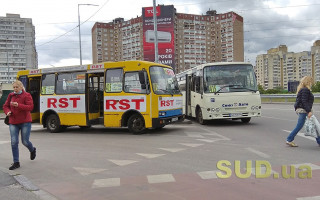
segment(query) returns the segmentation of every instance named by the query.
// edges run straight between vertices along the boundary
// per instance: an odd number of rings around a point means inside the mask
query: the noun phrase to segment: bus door
[[[86,110],[87,116],[87,118],[90,122],[90,124],[103,124],[103,89],[104,73],[90,73],[88,74],[87,75],[87,82],[86,80],[87,85],[86,88],[87,88],[86,92],[87,112]]]
[[[186,116],[192,116],[191,103],[191,82],[192,84],[191,80],[191,76],[187,74],[186,75],[186,94],[185,99],[186,103],[185,106],[185,112]]]
[[[40,120],[40,89],[41,77],[40,75],[38,76],[29,76],[29,81],[28,90],[31,95],[33,99],[34,108],[33,109],[31,113],[32,117],[32,120],[35,121],[39,122]]]
[[[34,107],[32,111],[31,112],[33,122],[39,122],[40,116],[40,91],[41,75],[31,75],[29,76],[23,76],[19,77],[19,80],[23,82],[24,86],[26,91],[31,94],[33,101]]]

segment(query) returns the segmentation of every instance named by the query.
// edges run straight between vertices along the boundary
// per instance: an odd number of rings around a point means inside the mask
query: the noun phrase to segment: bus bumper
[[[185,115],[178,115],[180,116],[175,116],[163,118],[153,118],[152,121],[152,128],[157,128],[164,127],[166,125],[178,122],[182,122],[185,118]]]

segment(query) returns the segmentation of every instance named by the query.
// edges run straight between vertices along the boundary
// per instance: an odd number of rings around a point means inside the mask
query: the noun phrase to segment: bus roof
[[[71,71],[86,71],[90,70],[91,71],[98,70],[102,70],[108,68],[124,67],[130,64],[130,66],[136,66],[141,68],[152,65],[167,67],[172,69],[172,67],[167,65],[163,65],[163,64],[146,61],[135,60],[132,60],[128,61],[108,62],[99,63],[95,64],[81,65],[68,66],[58,67],[54,67],[38,69],[23,70],[18,72],[17,74],[18,76],[25,75],[32,75],[44,73],[66,72]]]
[[[197,71],[202,69],[207,66],[211,66],[226,65],[252,65],[251,63],[243,62],[215,62],[211,63],[207,63],[203,64],[193,67],[192,68],[185,71],[181,72],[175,75],[178,77],[179,77],[183,76],[187,74],[191,74]]]

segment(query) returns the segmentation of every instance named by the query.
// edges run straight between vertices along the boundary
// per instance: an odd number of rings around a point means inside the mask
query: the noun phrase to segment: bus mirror
[[[145,79],[144,72],[143,71],[139,71],[139,80],[141,85],[145,84]]]

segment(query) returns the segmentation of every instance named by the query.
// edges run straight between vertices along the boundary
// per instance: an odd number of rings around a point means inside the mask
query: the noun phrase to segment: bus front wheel
[[[131,116],[128,121],[128,127],[130,132],[134,134],[141,134],[145,132],[146,128],[145,129],[145,124],[144,120],[142,116],[138,114],[135,114]]]
[[[56,133],[60,131],[62,128],[61,124],[60,123],[59,117],[55,114],[50,114],[52,115],[49,115],[46,122],[47,128],[48,131],[52,133]]]
[[[248,118],[241,118],[241,121],[244,123],[249,123],[251,119],[250,117]]]
[[[197,118],[198,122],[202,125],[205,125],[206,123],[206,122],[203,118],[202,112],[200,107],[197,112]]]

